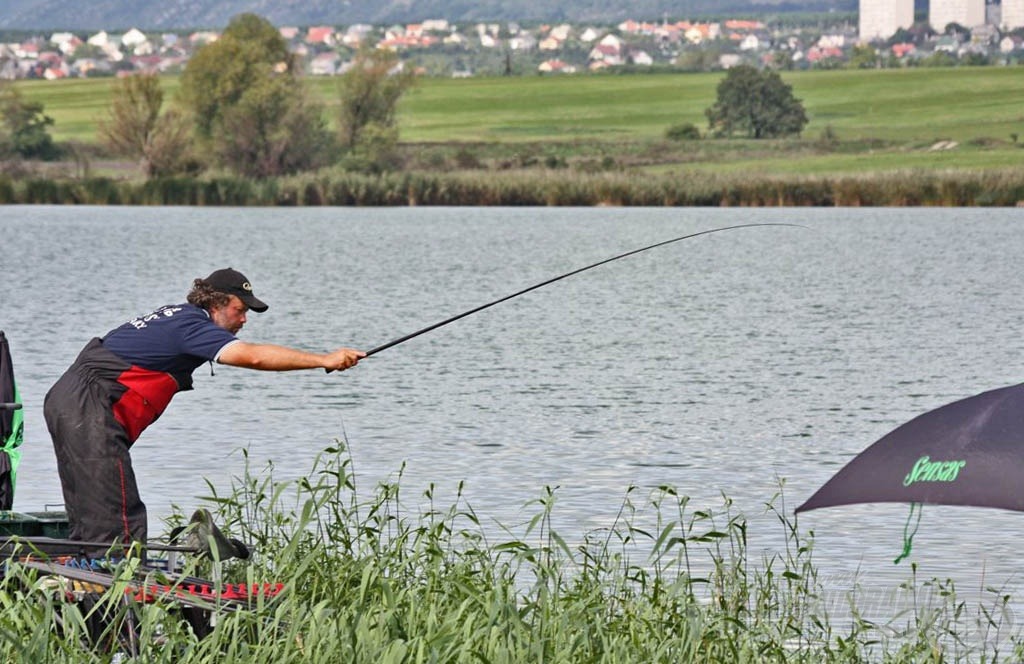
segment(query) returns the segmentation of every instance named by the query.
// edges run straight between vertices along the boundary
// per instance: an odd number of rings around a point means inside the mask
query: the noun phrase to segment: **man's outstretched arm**
[[[366,356],[364,352],[348,348],[341,348],[329,353],[321,354],[308,352],[272,344],[258,344],[239,341],[229,345],[221,351],[217,362],[233,366],[268,371],[283,371],[320,368],[331,370],[343,370],[354,366],[360,358]]]

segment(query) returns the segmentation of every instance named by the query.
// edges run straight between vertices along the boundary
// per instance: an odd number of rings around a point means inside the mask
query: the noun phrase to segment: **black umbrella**
[[[986,392],[929,411],[893,430],[854,458],[795,511],[800,512],[825,507],[862,503],[898,502],[911,504],[911,519],[916,505],[936,504],[990,507],[1024,511],[1024,383]],[[895,562],[909,554],[911,534],[905,531],[904,552]]]
[[[923,414],[892,431],[854,458],[803,504],[797,508],[797,512],[825,507],[858,503],[892,502],[978,506],[1024,511],[1024,384],[994,390],[954,402]]]
[[[12,508],[15,482],[15,475],[21,453],[19,449],[23,439],[23,417],[21,409],[20,397],[15,381],[8,341],[4,333],[0,330],[0,509],[7,510]]]

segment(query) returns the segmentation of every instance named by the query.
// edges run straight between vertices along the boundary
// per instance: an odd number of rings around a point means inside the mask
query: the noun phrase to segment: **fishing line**
[[[808,228],[799,224],[789,223],[774,223],[766,222],[762,223],[743,224],[709,229],[685,235],[653,244],[626,252],[571,271],[554,277],[435,323],[411,333],[405,335],[373,348],[365,353],[366,358],[382,351],[400,344],[478,312],[563,279],[617,260],[622,259],[652,249],[696,237],[736,229],[770,226]],[[334,370],[326,369],[328,374]]]
[[[900,554],[893,562],[897,564],[910,555],[912,548],[912,541],[918,530],[921,519],[923,504],[914,502],[911,502],[907,521],[904,527],[903,537],[904,539],[903,549]],[[916,522],[913,519],[916,511]],[[911,521],[913,521],[913,526],[911,530]]]

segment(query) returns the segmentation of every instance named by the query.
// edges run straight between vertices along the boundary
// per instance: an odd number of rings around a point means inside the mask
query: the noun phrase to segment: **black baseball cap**
[[[243,274],[229,267],[225,269],[216,270],[204,280],[217,291],[228,294],[235,295],[250,309],[257,312],[265,312],[269,306],[253,295],[251,283]]]

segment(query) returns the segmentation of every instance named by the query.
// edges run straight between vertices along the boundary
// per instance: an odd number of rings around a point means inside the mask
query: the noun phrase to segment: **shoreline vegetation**
[[[435,485],[412,498],[403,493],[401,470],[366,497],[358,494],[350,457],[341,444],[323,452],[306,478],[275,482],[272,467],[237,478],[229,495],[207,497],[227,533],[248,542],[256,553],[250,561],[226,564],[225,583],[284,583],[284,591],[273,599],[261,599],[253,609],[219,614],[212,633],[199,640],[176,612],[158,604],[132,605],[117,590],[103,594],[88,612],[14,563],[0,584],[5,620],[0,645],[5,661],[108,662],[118,654],[87,645],[89,615],[102,616],[112,630],[134,610],[140,661],[245,662],[704,662],[1021,661],[1024,643],[1005,589],[991,588],[975,598],[959,593],[951,581],[918,579],[914,564],[908,566],[908,580],[879,596],[857,582],[845,589],[819,578],[813,559],[813,533],[803,534],[785,508],[782,489],[766,503],[764,515],[783,532],[775,552],[748,540],[748,520],[725,498],[720,508],[695,507],[672,487],[628,488],[614,523],[579,537],[553,529],[558,493],[549,487],[525,508],[534,514],[514,529],[501,526],[497,538],[480,525],[489,520],[465,502],[460,484],[450,506],[438,505]],[[60,616],[62,630],[53,632],[54,616]],[[131,574],[130,560],[117,573]]]
[[[919,171],[835,176],[757,176],[700,172],[659,175],[605,173],[568,175],[542,170],[486,174],[470,173],[401,173],[367,174],[349,172],[256,179],[233,176],[211,177],[173,177],[126,181],[108,177],[61,179],[46,177],[11,178],[0,175],[0,204],[27,205],[33,204],[203,206],[639,206],[652,207],[875,206],[1024,206],[1024,170],[1010,168],[984,171]]]
[[[1023,67],[957,67],[886,70],[832,70],[780,73],[806,108],[809,122],[801,137],[778,139],[716,138],[708,135],[703,111],[713,103],[721,72],[419,80],[400,102],[396,118],[400,136],[395,151],[369,163],[356,158],[313,172],[257,179],[212,169],[198,175],[146,179],[136,164],[105,153],[96,131],[112,98],[111,80],[21,81],[16,86],[26,100],[43,103],[55,138],[67,155],[60,162],[11,162],[0,165],[0,204],[190,205],[537,206],[1015,206],[1024,200],[1024,122],[1019,110],[1024,104]],[[324,105],[331,128],[336,130],[337,80],[322,77],[307,79],[311,96]],[[167,99],[174,99],[181,85],[178,77],[159,79]],[[672,137],[672,127],[689,129]]]

